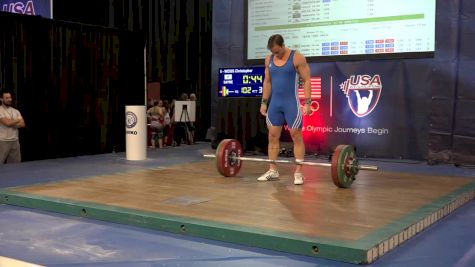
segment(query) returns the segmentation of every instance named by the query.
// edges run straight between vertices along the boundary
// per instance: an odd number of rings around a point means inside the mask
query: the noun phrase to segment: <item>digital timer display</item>
[[[265,67],[248,67],[244,68],[219,68],[219,80],[218,84],[219,88],[218,92],[218,96],[223,97],[261,97],[263,92],[263,86],[265,75]]]

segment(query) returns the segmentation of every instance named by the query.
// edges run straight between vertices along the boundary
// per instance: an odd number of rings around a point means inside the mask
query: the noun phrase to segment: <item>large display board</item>
[[[399,0],[395,1],[379,0],[317,0],[313,1],[295,0],[246,0],[247,5],[245,9],[247,13],[246,60],[250,63],[256,63],[262,61],[269,52],[266,47],[269,36],[276,34],[283,35],[287,46],[300,52],[311,59],[334,61],[342,59],[356,59],[421,57],[432,56],[435,49],[435,26],[436,0]]]
[[[263,84],[265,76],[265,67],[261,66],[257,67],[231,68],[220,68],[218,78],[218,87],[219,85],[218,96],[221,97],[255,97],[262,96],[263,90]]]

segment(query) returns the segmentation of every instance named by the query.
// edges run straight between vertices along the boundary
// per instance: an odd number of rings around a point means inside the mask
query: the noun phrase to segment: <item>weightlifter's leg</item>
[[[303,140],[302,131],[299,127],[294,129],[290,129],[290,133],[294,144],[294,151],[295,161],[298,162],[304,161],[305,151],[305,145]],[[294,175],[294,184],[299,185],[303,184],[304,180],[304,178],[301,170],[302,166],[303,165],[297,164],[296,163],[296,167]]]
[[[270,160],[275,160],[278,158],[280,146],[280,139],[282,128],[281,126],[270,126],[269,129],[269,133],[268,140],[269,138],[268,155]],[[276,164],[272,163],[270,165],[270,169],[273,170],[277,170],[277,168]]]
[[[280,145],[280,137],[282,129],[282,126],[268,126],[268,132],[269,130],[268,139],[269,143],[268,148],[268,158],[271,160],[275,160],[278,158]],[[279,176],[277,169],[277,165],[275,163],[271,163],[269,167],[269,171],[268,171],[258,178],[258,181],[267,181],[273,179],[280,177]]]

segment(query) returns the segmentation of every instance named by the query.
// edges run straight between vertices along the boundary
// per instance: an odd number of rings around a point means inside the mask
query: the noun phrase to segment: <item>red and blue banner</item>
[[[308,151],[320,154],[324,154],[333,150],[336,144],[351,144],[355,145],[359,155],[370,157],[385,157],[420,158],[427,152],[427,145],[423,142],[427,139],[428,131],[429,103],[430,93],[424,85],[430,83],[430,71],[417,70],[417,79],[411,79],[411,73],[401,60],[393,61],[368,61],[363,64],[356,62],[310,64],[312,86],[311,103],[311,114],[303,117],[303,137]],[[290,133],[285,125],[281,141],[291,142]],[[299,96],[303,108],[304,95],[303,88],[299,88]]]
[[[47,18],[53,18],[52,7],[52,0],[0,0],[0,11],[21,14],[26,15],[30,15],[39,16]]]

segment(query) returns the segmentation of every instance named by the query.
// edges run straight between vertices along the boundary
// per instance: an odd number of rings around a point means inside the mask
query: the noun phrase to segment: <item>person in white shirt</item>
[[[25,123],[19,111],[11,106],[12,104],[12,97],[11,93],[7,92],[2,92],[2,104],[0,107],[0,164],[9,163],[16,163],[21,162],[21,156],[19,139],[18,134],[18,129],[25,127]]]

